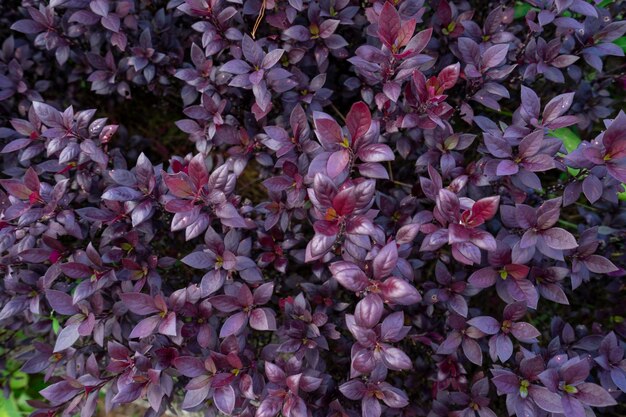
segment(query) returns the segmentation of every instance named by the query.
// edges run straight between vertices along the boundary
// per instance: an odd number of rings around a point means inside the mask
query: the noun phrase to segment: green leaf
[[[514,10],[514,19],[519,19],[525,17],[528,12],[532,9],[532,6],[526,3],[518,2],[517,2],[515,7]]]
[[[27,401],[31,400],[32,399],[28,394],[24,393],[16,400],[16,404],[18,408],[22,413],[23,414],[30,414],[34,409]]]
[[[570,153],[577,149],[581,141],[579,135],[570,128],[565,127],[557,129],[551,131],[550,134],[554,137],[559,138],[563,143],[569,154]]]
[[[550,131],[549,134],[553,137],[560,139],[563,143],[568,153],[570,153],[577,149],[581,141],[579,135],[573,130],[569,128],[565,127]],[[581,170],[568,167],[568,172],[573,176],[577,176],[580,171]]]
[[[52,328],[55,334],[59,335],[58,334],[60,330],[60,324],[57,318],[53,316],[51,317],[52,323]]]
[[[561,127],[563,128],[553,130],[550,133],[553,137],[561,139],[568,153],[571,153],[577,149],[580,144],[580,137],[578,134],[568,127]]]
[[[622,201],[626,201],[626,191],[622,192],[619,192],[618,195],[618,199]],[[623,183],[622,185],[626,190],[626,184]]]
[[[613,41],[613,43],[614,43],[621,47],[624,52],[626,52],[626,36],[623,36]]]
[[[29,378],[27,374],[21,371],[16,371],[12,376],[9,382],[11,390],[13,391],[18,390],[24,388],[28,385],[28,380]]]
[[[0,395],[0,417],[22,417],[21,413],[20,413],[14,398],[13,395],[10,395],[9,398],[5,398],[4,395]]]
[[[616,0],[604,0],[597,5],[597,6],[603,8],[604,8],[609,5],[613,3]]]

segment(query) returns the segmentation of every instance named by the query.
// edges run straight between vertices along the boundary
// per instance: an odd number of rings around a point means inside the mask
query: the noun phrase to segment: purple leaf
[[[122,293],[119,295],[125,306],[131,311],[136,314],[142,315],[146,315],[156,313],[160,311],[156,306],[152,296],[146,294],[134,292],[132,293]]]
[[[327,150],[331,150],[336,149],[337,144],[343,143],[343,137],[340,126],[333,119],[318,117],[314,118],[315,130],[316,135],[323,147]]]
[[[583,261],[586,267],[592,272],[602,274],[618,271],[618,269],[612,262],[605,258],[601,256],[597,255],[589,255]]]
[[[539,331],[535,327],[528,323],[524,322],[518,322],[513,324],[511,328],[511,332],[515,338],[521,341],[531,340],[541,335]]]
[[[481,316],[470,319],[467,323],[477,328],[486,334],[493,335],[497,334],[500,330],[500,324],[495,318],[486,316]]]
[[[516,174],[519,170],[519,168],[518,164],[513,161],[509,160],[502,160],[498,165],[497,167],[496,174],[500,176],[507,176]]]
[[[35,34],[44,31],[45,27],[41,24],[32,20],[28,19],[22,19],[24,20],[19,20],[12,24],[10,28],[12,30],[27,34]]]
[[[190,409],[195,407],[201,404],[207,397],[211,388],[210,384],[207,384],[202,387],[198,389],[194,390],[189,389],[186,391],[182,406],[183,409]]]
[[[223,338],[239,333],[243,329],[247,322],[248,318],[243,312],[239,312],[227,318],[222,327],[219,334],[219,338]],[[257,323],[261,328],[264,323],[263,320],[265,317],[263,312],[260,312],[257,318]],[[269,325],[269,321],[265,323]]]
[[[572,104],[574,96],[574,93],[566,93],[558,96],[549,101],[546,105],[544,109],[543,116],[543,120],[544,124],[549,123],[554,120],[568,111]]]
[[[391,347],[387,348],[383,348],[382,354],[382,358],[385,364],[389,369],[396,370],[407,370],[412,368],[412,361],[402,350]]]
[[[160,323],[162,319],[158,316],[150,316],[140,321],[133,329],[128,337],[132,339],[133,338],[144,338],[152,334]]]
[[[576,398],[588,405],[596,407],[604,407],[616,405],[617,403],[613,397],[603,388],[596,384],[584,382],[576,386],[578,393],[576,394]]]
[[[484,70],[496,67],[500,65],[506,60],[506,56],[508,51],[508,44],[498,44],[487,48],[483,54],[482,53],[481,59]]]
[[[341,261],[331,264],[329,268],[335,279],[343,286],[353,292],[361,292],[368,284],[368,279],[364,272],[354,264]]]
[[[419,232],[421,225],[416,223],[405,225],[398,230],[396,236],[396,243],[399,245],[410,243],[413,241]]]
[[[523,85],[522,84],[521,91],[521,96],[522,108],[526,115],[530,118],[534,117],[537,118],[539,117],[540,109],[540,102],[538,97],[536,93],[531,89]]]
[[[346,397],[351,400],[357,401],[364,397],[366,392],[365,384],[359,380],[354,379],[342,384],[339,388],[340,392]]]
[[[91,269],[87,266],[81,263],[75,262],[68,262],[60,266],[62,272],[66,275],[71,278],[78,278],[76,279],[90,277],[93,273]]]
[[[256,330],[263,331],[271,330],[272,331],[276,330],[276,322],[274,314],[270,309],[264,308],[257,308],[251,311],[249,321],[251,327]],[[223,337],[221,332],[219,337]]]
[[[80,323],[76,322],[68,325],[62,329],[57,337],[53,352],[59,352],[64,350],[70,347],[77,341],[80,336],[78,329]]]
[[[121,186],[119,187],[111,188],[102,195],[102,199],[107,200],[124,202],[129,201],[140,199],[143,195],[142,193],[130,187]]]
[[[542,409],[549,412],[556,413],[563,413],[563,408],[561,404],[561,400],[559,395],[548,390],[547,388],[534,385],[531,385],[528,390],[530,395],[536,404]]]
[[[334,178],[344,171],[350,161],[350,155],[349,151],[345,149],[341,149],[332,153],[328,159],[327,166],[327,173],[330,178]]]
[[[395,267],[398,260],[398,255],[396,243],[395,241],[391,241],[381,249],[372,262],[373,276],[379,279],[389,276]]]
[[[603,186],[601,182],[597,177],[593,175],[589,175],[583,180],[582,187],[583,192],[590,203],[594,203],[599,200],[602,195],[603,191]]]
[[[407,305],[412,305],[421,301],[421,297],[417,289],[407,282],[399,278],[393,277],[385,280],[380,286],[384,299],[394,304]]]
[[[198,358],[190,356],[179,356],[172,361],[172,364],[184,375],[190,378],[194,378],[204,374],[206,371],[203,361]]]
[[[473,273],[468,279],[468,283],[477,288],[488,288],[496,283],[497,276],[497,272],[491,267],[486,267],[488,268],[483,268]]]
[[[561,228],[552,228],[542,232],[541,236],[549,247],[558,250],[573,249],[578,246],[576,240],[572,234]]]
[[[216,406],[221,412],[227,415],[231,415],[233,411],[235,406],[235,402],[236,398],[234,390],[230,384],[224,387],[216,388],[213,398]]]
[[[356,143],[359,139],[365,135],[369,129],[372,121],[370,111],[367,105],[363,102],[356,102],[351,108],[346,117],[346,126],[351,137],[352,143]],[[369,161],[373,163],[377,161]]]
[[[380,13],[378,31],[378,35],[380,39],[390,50],[395,43],[401,28],[401,24],[400,17],[398,13],[391,3],[386,2]]]
[[[80,393],[81,389],[71,384],[70,382],[64,380],[53,384],[43,389],[40,393],[43,397],[50,401],[53,404],[62,404],[70,400]]]
[[[52,309],[61,314],[66,315],[71,315],[76,314],[79,312],[78,308],[73,305],[71,296],[61,291],[49,289],[46,292],[46,297]]]
[[[164,335],[171,336],[177,336],[176,321],[176,312],[169,312],[162,320],[159,324],[158,328],[158,332]]]
[[[355,310],[354,317],[357,325],[366,328],[372,328],[378,323],[382,316],[384,310],[382,301],[378,295],[370,294],[357,303]]]
[[[361,160],[365,162],[374,162],[393,161],[395,158],[393,152],[389,146],[384,144],[371,144],[363,147],[358,150],[358,155]]]
[[[210,267],[215,264],[215,258],[207,252],[201,251],[197,251],[191,253],[183,258],[181,261],[187,265],[197,269],[205,269]]]

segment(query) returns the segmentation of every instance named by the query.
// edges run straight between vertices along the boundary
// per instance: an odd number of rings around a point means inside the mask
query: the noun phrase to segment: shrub
[[[620,2],[572,0],[512,2],[416,0],[358,2],[346,0],[232,0],[21,0],[1,4],[0,86],[2,177],[0,181],[0,336],[3,341],[0,382],[8,393],[16,373],[43,377],[42,398],[29,400],[32,417],[92,416],[100,403],[106,410],[144,398],[149,404],[148,417],[174,409],[259,417],[356,416],[517,417],[619,415],[626,386],[624,278],[626,222],[626,114],[620,110],[624,102],[624,7]]]

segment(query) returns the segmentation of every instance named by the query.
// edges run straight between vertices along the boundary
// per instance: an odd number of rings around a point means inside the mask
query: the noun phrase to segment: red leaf
[[[464,212],[462,216],[463,220],[468,227],[476,227],[482,224],[486,221],[494,217],[498,209],[500,198],[499,196],[492,196],[477,201],[470,210]]]
[[[441,70],[437,77],[441,91],[446,90],[452,88],[456,83],[459,77],[460,71],[460,63],[455,63],[457,64],[450,65]]]
[[[256,308],[251,312],[249,321],[250,325],[253,329],[261,331],[276,330],[276,321],[273,313],[270,309],[264,308]]]
[[[378,33],[380,39],[387,47],[391,49],[395,42],[401,29],[401,22],[399,14],[393,5],[386,1],[380,14]]]
[[[346,117],[346,125],[351,137],[353,144],[364,135],[370,128],[372,119],[370,111],[367,105],[362,101],[354,104],[351,108]]]
[[[327,173],[330,178],[334,178],[341,174],[348,165],[350,161],[350,152],[346,149],[341,149],[332,153],[328,159],[327,164]]]
[[[19,199],[24,200],[28,200],[32,192],[28,187],[19,180],[9,179],[0,180],[0,185],[11,195]]]
[[[396,266],[398,259],[398,255],[396,243],[395,241],[391,241],[380,250],[374,259],[372,263],[373,272],[374,278],[381,279],[390,275],[393,270]]]
[[[208,177],[209,177],[204,158],[202,154],[198,154],[191,160],[188,166],[188,171],[190,179],[192,180],[197,190],[201,188],[208,183]]]
[[[195,192],[194,186],[187,175],[181,172],[176,174],[165,174],[163,178],[164,178],[165,183],[172,194],[177,197],[182,198],[193,196]]]
[[[396,40],[396,45],[398,49],[406,45],[410,41],[415,29],[416,24],[416,20],[413,18],[407,21],[402,24]]]
[[[419,32],[411,38],[404,51],[404,54],[419,54],[427,45],[431,39],[433,28],[429,28]]]
[[[330,150],[336,149],[335,146],[343,141],[343,137],[340,126],[335,120],[327,118],[315,118],[314,121],[316,134],[320,142],[325,149]]]
[[[339,216],[350,215],[355,208],[356,204],[355,197],[353,188],[348,188],[340,192],[333,198],[332,205],[334,209]]]
[[[509,264],[504,267],[505,271],[509,274],[514,278],[517,279],[521,279],[525,278],[528,274],[530,269],[528,266],[519,264]]]

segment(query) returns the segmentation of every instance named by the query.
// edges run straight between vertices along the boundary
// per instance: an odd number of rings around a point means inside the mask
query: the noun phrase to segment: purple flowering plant
[[[184,410],[209,416],[272,417],[559,417],[618,416],[626,414],[626,132],[624,56],[626,27],[624,3],[607,0],[537,0],[489,2],[474,0],[152,0],[8,0],[0,3],[0,356],[0,412],[42,417],[89,416],[137,402],[148,417]]]

